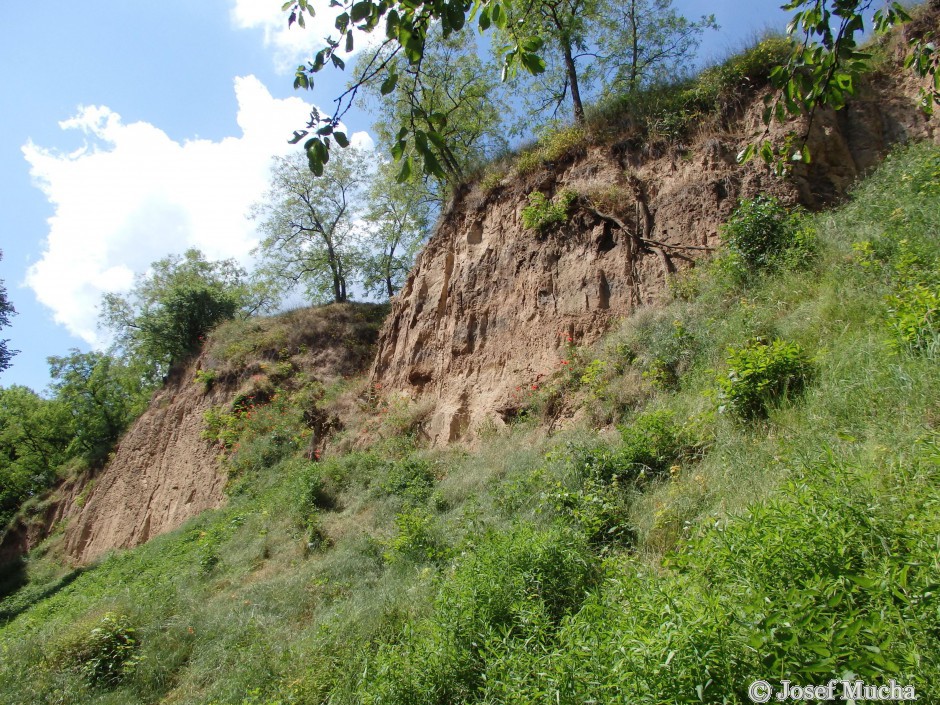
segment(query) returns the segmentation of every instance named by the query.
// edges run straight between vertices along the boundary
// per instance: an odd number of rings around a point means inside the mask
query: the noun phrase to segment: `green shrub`
[[[692,446],[684,436],[682,429],[675,424],[671,413],[664,411],[640,413],[630,424],[620,427],[621,444],[613,447],[604,445],[588,446],[568,445],[565,450],[568,456],[567,461],[582,478],[593,478],[604,483],[618,482],[624,486],[668,473],[670,468],[691,452]],[[555,457],[553,452],[548,458]]]
[[[777,400],[788,395],[800,392],[813,373],[812,363],[800,345],[776,339],[769,343],[758,337],[740,348],[729,348],[727,359],[727,375],[719,378],[720,396],[723,402],[720,411],[730,410],[740,417],[749,418],[765,416],[770,406]]]
[[[622,444],[616,454],[616,465],[621,471],[617,474],[626,477],[634,476],[639,473],[665,474],[690,448],[683,436],[681,429],[676,426],[671,413],[664,411],[653,411],[638,415],[631,424],[620,428]]]
[[[894,293],[888,296],[888,323],[894,333],[899,345],[915,352],[926,352],[935,356],[940,350],[940,287],[919,282],[911,285],[898,287]]]
[[[743,268],[742,280],[751,274],[783,267],[794,268],[807,265],[813,258],[816,250],[815,233],[805,224],[804,217],[798,212],[791,212],[774,197],[759,196],[755,199],[742,201],[721,231],[724,242],[735,261]]]
[[[602,392],[605,380],[604,377],[607,370],[607,360],[594,359],[588,363],[583,373],[580,378],[580,383],[594,393],[598,394]]]
[[[424,507],[410,507],[396,515],[395,522],[397,532],[395,537],[389,541],[385,557],[386,561],[393,563],[403,558],[417,563],[438,562],[448,559],[449,555],[446,545],[438,539],[434,531],[434,515]]]
[[[65,646],[60,656],[63,663],[77,672],[89,686],[107,688],[116,686],[137,667],[140,662],[136,632],[127,616],[107,613],[89,633],[80,636]]]
[[[529,205],[522,209],[522,223],[527,228],[541,233],[554,226],[567,222],[571,207],[578,195],[570,190],[562,190],[550,200],[542,193],[537,191],[528,195]]]
[[[435,611],[431,617],[406,628],[400,639],[379,649],[370,678],[363,679],[358,700],[367,703],[408,703],[416,705],[482,701],[489,657],[497,657],[502,646],[518,638],[533,649],[541,649],[566,616],[575,613],[600,576],[598,563],[580,534],[560,528],[541,531],[525,525],[503,532],[489,531],[467,547],[438,593]]]
[[[216,444],[222,449],[231,449],[238,440],[241,430],[238,416],[230,412],[224,407],[212,407],[203,414],[204,427],[201,433],[202,438]]]
[[[940,196],[940,153],[936,152],[922,156],[908,177],[917,194],[923,196]]]
[[[195,371],[194,380],[203,386],[204,392],[209,392],[212,388],[217,378],[217,371],[211,368],[202,368]]]
[[[895,347],[913,352],[925,352],[932,355],[940,351],[940,260],[934,243],[930,242],[930,236],[902,237],[892,229],[879,237],[853,244],[857,259],[863,268],[881,275],[892,288],[892,292],[885,297],[887,308],[886,322],[891,332]],[[911,181],[922,175],[915,173]]]
[[[577,490],[568,490],[560,483],[556,482],[552,490],[547,493],[546,499],[556,514],[565,519],[580,531],[593,546],[599,546],[603,552],[610,547],[632,546],[636,539],[636,531],[630,520],[631,494],[620,485],[618,478],[614,478],[608,483],[594,477],[587,477]]]
[[[543,160],[549,162],[556,161],[569,154],[583,148],[587,140],[587,136],[583,128],[575,126],[567,126],[559,129],[552,130],[543,135],[540,141]]]
[[[420,504],[426,501],[431,495],[436,479],[434,465],[426,459],[412,456],[408,456],[403,459],[386,464],[385,473],[380,484],[380,489],[386,493],[396,495],[413,504]]]
[[[673,142],[684,138],[702,126],[722,117],[728,108],[740,105],[748,96],[748,89],[758,88],[767,84],[773,68],[787,61],[793,48],[786,37],[770,37],[719,65],[705,70],[696,79],[653,85],[635,92],[612,94],[596,104],[587,106],[587,121],[595,139],[602,134],[618,135],[624,132],[645,134],[647,144],[658,139]]]
[[[654,318],[648,325],[638,326],[638,339],[632,349],[635,359],[643,370],[643,375],[657,390],[672,391],[678,389],[680,379],[692,363],[697,353],[700,344],[681,319],[668,319],[662,316]]]
[[[587,135],[583,128],[572,126],[566,126],[558,128],[546,130],[540,138],[537,145],[521,152],[516,161],[516,169],[519,174],[526,174],[532,172],[548,163],[557,161],[584,148],[587,141]]]

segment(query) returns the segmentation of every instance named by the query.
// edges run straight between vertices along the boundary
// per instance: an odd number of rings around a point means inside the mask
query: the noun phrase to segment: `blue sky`
[[[195,245],[212,258],[234,257],[247,264],[255,239],[252,223],[244,217],[248,207],[263,195],[271,156],[285,153],[291,129],[302,125],[313,102],[328,109],[345,76],[326,71],[314,92],[294,92],[291,73],[331,26],[326,0],[321,25],[287,31],[280,0],[167,0],[145,4],[114,0],[46,5],[8,0],[0,4],[0,67],[4,109],[0,113],[0,275],[17,310],[12,326],[0,332],[20,354],[0,377],[0,385],[24,384],[40,391],[48,384],[47,357],[102,344],[95,307],[103,292],[126,289],[135,274],[157,259]],[[723,30],[706,38],[701,60],[722,57],[765,28],[783,28],[787,15],[778,9],[781,0],[675,1],[676,8],[690,17],[713,12]],[[369,115],[356,110],[346,117],[349,132],[369,130]]]

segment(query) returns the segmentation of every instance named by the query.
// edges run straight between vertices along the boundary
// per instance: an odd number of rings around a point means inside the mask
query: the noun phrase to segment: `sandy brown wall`
[[[810,135],[813,162],[782,182],[756,161],[742,167],[735,162],[738,151],[765,128],[759,119],[764,105],[759,96],[725,131],[702,134],[693,143],[656,154],[630,141],[587,149],[584,153],[526,176],[511,172],[496,188],[486,191],[477,185],[457,195],[413,269],[381,333],[372,379],[390,393],[433,399],[436,406],[427,430],[433,443],[442,444],[462,438],[487,419],[498,423],[513,410],[513,390],[525,389],[555,371],[568,337],[579,345],[594,342],[614,319],[631,315],[638,307],[653,305],[666,294],[667,273],[685,268],[719,243],[719,227],[741,199],[772,192],[787,202],[820,207],[842,198],[860,174],[875,165],[895,142],[940,136],[937,118],[929,119],[916,106],[917,83],[887,76],[874,80],[844,112],[818,114]],[[626,194],[613,215],[625,228],[597,215],[584,201],[567,224],[543,236],[523,227],[520,215],[531,192],[540,191],[549,197],[567,188],[588,195],[610,192]]]

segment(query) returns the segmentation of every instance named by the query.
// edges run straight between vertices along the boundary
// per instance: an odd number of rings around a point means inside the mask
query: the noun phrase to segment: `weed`
[[[776,339],[769,343],[759,337],[738,348],[729,348],[726,375],[719,378],[722,405],[720,411],[729,410],[744,418],[752,418],[766,416],[769,409],[776,401],[790,394],[798,394],[812,375],[812,365],[807,355],[798,344]]]
[[[434,529],[434,515],[424,507],[411,507],[395,515],[395,523],[397,532],[394,538],[389,541],[387,550],[384,555],[386,561],[394,563],[403,559],[418,563],[441,562],[450,557],[446,546],[436,535]]]
[[[196,370],[194,377],[195,381],[203,386],[203,391],[207,393],[211,390],[217,380],[218,374],[216,370],[211,368],[201,368]]]
[[[542,193],[537,191],[528,195],[529,205],[522,209],[522,220],[524,227],[542,233],[553,227],[567,222],[571,207],[577,197],[577,193],[567,190],[562,190],[550,200]]]
[[[100,620],[94,628],[65,645],[59,655],[62,662],[79,673],[83,680],[91,687],[110,688],[117,685],[135,670],[140,662],[136,632],[126,615],[107,613]]]
[[[733,258],[729,265],[742,268],[740,278],[745,281],[754,274],[781,267],[801,267],[813,260],[817,247],[814,233],[805,223],[802,213],[789,211],[774,197],[759,196],[755,199],[742,201],[731,217],[722,228],[722,237]]]

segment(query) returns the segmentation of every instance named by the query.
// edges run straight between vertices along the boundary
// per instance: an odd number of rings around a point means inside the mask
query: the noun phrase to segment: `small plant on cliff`
[[[527,228],[542,233],[554,226],[567,222],[571,208],[577,196],[575,192],[568,190],[562,190],[550,200],[542,193],[537,191],[530,194],[528,198],[530,204],[522,209],[522,224]]]
[[[195,381],[203,386],[203,391],[207,393],[211,390],[217,378],[217,371],[210,368],[203,369],[199,369],[195,372],[194,379]]]
[[[766,416],[770,406],[779,398],[801,391],[812,374],[812,365],[806,353],[798,344],[776,339],[769,343],[761,338],[756,338],[740,348],[730,348],[727,357],[728,370],[726,376],[719,378],[720,394],[723,404],[720,410],[730,410],[740,417],[753,418]]]
[[[730,254],[730,265],[738,271],[738,279],[745,281],[753,274],[782,267],[797,268],[805,265],[813,259],[816,251],[815,235],[811,228],[807,227],[801,212],[788,210],[776,198],[761,195],[754,199],[742,201],[722,230],[722,235]]]

